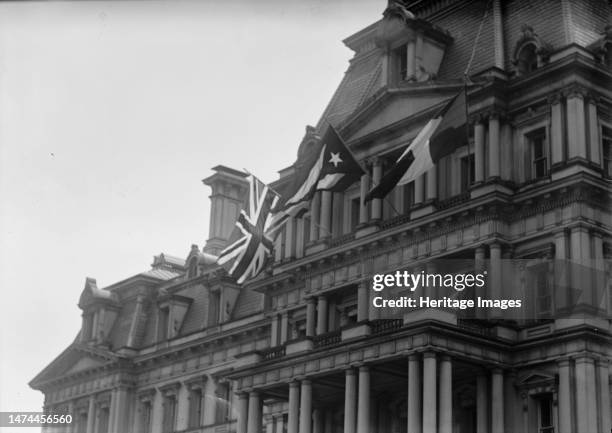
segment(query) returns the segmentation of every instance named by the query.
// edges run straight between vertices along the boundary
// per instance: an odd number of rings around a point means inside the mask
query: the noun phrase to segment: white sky
[[[160,2],[0,2],[0,410],[36,411],[42,407],[42,395],[26,384],[73,340],[80,326],[80,311],[76,305],[87,276],[97,278],[100,288],[149,268],[153,255],[162,252],[186,257],[192,243],[202,246],[208,234],[209,189],[200,182],[216,164],[248,169],[266,181],[276,180],[278,170],[292,163],[306,124],[315,124],[345,72],[351,53],[341,40],[380,18],[386,0],[172,1]]]

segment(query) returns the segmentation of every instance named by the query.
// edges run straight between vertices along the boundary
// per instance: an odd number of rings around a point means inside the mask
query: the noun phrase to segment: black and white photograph
[[[612,433],[612,0],[587,0],[25,0],[0,3],[0,432],[81,433]]]

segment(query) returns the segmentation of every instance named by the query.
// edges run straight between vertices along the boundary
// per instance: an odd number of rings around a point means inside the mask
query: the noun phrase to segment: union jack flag
[[[236,225],[241,233],[241,237],[223,250],[216,261],[225,267],[230,275],[240,284],[247,279],[257,276],[261,271],[272,252],[274,239],[266,232],[270,222],[270,210],[276,205],[279,198],[278,194],[254,176],[248,175],[249,187],[247,209],[241,210]]]

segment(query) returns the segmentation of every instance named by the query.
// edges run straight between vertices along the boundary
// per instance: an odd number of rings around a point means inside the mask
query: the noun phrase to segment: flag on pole
[[[464,89],[447,102],[421,130],[408,147],[396,161],[393,167],[384,175],[379,184],[374,186],[365,197],[366,202],[375,198],[383,198],[397,185],[409,183],[433,167],[443,157],[453,152],[459,147],[465,144],[465,125],[467,121],[465,110],[466,98]]]
[[[329,125],[324,136],[309,153],[300,160],[296,161],[297,170],[294,176],[295,181],[285,194],[287,199],[273,210],[273,215],[270,227],[270,232],[277,232],[290,217],[296,217],[308,210],[310,200],[316,191],[322,191],[341,192],[360,178],[365,172],[333,127]]]
[[[248,175],[249,186],[246,209],[241,210],[236,225],[240,237],[221,252],[217,260],[240,285],[247,279],[257,276],[262,270],[273,249],[273,238],[266,234],[267,228],[270,221],[270,209],[276,205],[279,199],[279,195],[254,176]]]

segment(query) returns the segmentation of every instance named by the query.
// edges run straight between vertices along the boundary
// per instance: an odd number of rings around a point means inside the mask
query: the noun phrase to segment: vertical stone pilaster
[[[551,136],[550,140],[551,154],[551,165],[559,164],[565,160],[564,145],[563,105],[560,93],[557,93],[550,96],[548,100],[550,107],[550,126]]]
[[[599,384],[599,401],[600,405],[599,410],[599,419],[600,423],[599,430],[603,432],[607,432],[612,431],[612,423],[610,409],[610,373],[609,369],[610,361],[607,359],[599,359],[596,364],[596,373],[597,377],[596,379]]]
[[[427,188],[426,199],[429,201],[437,199],[438,194],[437,175],[437,166],[435,165],[431,169],[427,171]]]
[[[357,300],[357,322],[368,320],[369,308],[369,294],[367,281],[364,278],[359,284],[357,289],[358,293]]]
[[[489,433],[488,420],[489,420],[488,413],[488,405],[489,401],[487,381],[487,377],[484,372],[479,372],[476,378],[476,402],[477,410],[476,433]]]
[[[328,307],[327,298],[324,296],[318,296],[317,317],[317,335],[320,335],[326,333],[328,329],[327,318],[328,320]]]
[[[310,208],[310,241],[314,241],[318,240],[319,230],[319,220],[321,209],[321,192],[316,192],[313,197],[311,201]]]
[[[344,433],[356,433],[357,386],[357,382],[354,369],[350,368],[345,371],[345,394],[344,417]]]
[[[439,433],[452,433],[453,408],[452,407],[453,396],[452,391],[452,361],[450,356],[443,356],[440,362],[440,393],[439,400],[440,404],[439,409]]]
[[[289,391],[288,414],[288,420],[287,433],[298,433],[299,425],[300,394],[300,385],[298,381],[294,381],[289,383]]]
[[[566,101],[567,116],[568,152],[569,159],[576,158],[587,159],[586,136],[585,118],[584,95],[584,91],[579,88],[574,88],[567,92]]]
[[[493,0],[493,4],[494,42],[494,50],[495,66],[500,69],[504,70],[505,51],[504,48],[504,33],[502,17],[501,0]]]
[[[500,165],[500,113],[492,112],[489,117],[489,178],[499,178],[501,174]]]
[[[251,391],[249,394],[248,410],[247,425],[247,433],[261,433],[262,421],[262,407],[259,392],[255,391]]]
[[[485,144],[485,131],[483,122],[481,118],[477,118],[474,128],[474,138],[475,146],[474,144],[475,162],[475,181],[476,183],[484,181],[484,177],[485,171],[484,172]]]
[[[491,376],[492,396],[491,412],[492,424],[492,433],[504,433],[504,398],[503,385],[504,377],[502,369],[494,369]]]
[[[368,366],[361,366],[359,369],[359,381],[358,388],[359,390],[358,397],[357,428],[356,429],[357,433],[370,433],[370,413],[371,409],[370,404],[370,371]]]
[[[576,400],[576,433],[587,433],[597,431],[597,406],[596,389],[594,359],[586,356],[582,356],[576,359],[575,368]]]
[[[571,391],[571,369],[570,360],[566,358],[558,360],[559,389],[558,387],[558,406],[559,420],[558,418],[559,433],[571,433],[573,429],[572,418]]]
[[[237,410],[237,422],[236,433],[247,433],[248,408],[248,393],[239,393],[238,395],[236,412]]]
[[[424,433],[437,432],[437,365],[436,354],[433,352],[427,352],[423,354],[423,404],[422,417],[423,425],[422,432]]]
[[[408,399],[407,403],[408,407],[407,411],[408,411],[407,421],[408,425],[407,431],[411,433],[422,433],[421,408],[421,398],[420,394],[421,372],[420,363],[421,365],[420,355],[414,354],[409,356],[408,361]]]
[[[332,223],[331,217],[332,217],[332,191],[321,191],[321,212],[319,232],[319,239],[331,237]]]
[[[315,335],[316,327],[317,323],[316,322],[316,299],[313,297],[311,297],[306,300],[307,304],[306,319],[306,336],[311,337]]]
[[[380,158],[376,158],[373,162],[372,172],[373,184],[378,185],[382,178],[382,161]],[[376,198],[372,200],[372,220],[380,220],[382,217],[382,199]]]
[[[365,174],[361,176],[360,183],[360,202],[359,223],[364,224],[368,222],[368,206],[365,202],[365,197],[369,191],[370,179],[369,174]]]
[[[312,433],[312,385],[311,381],[306,379],[301,381],[300,404],[299,429],[299,433]]]
[[[419,175],[414,181],[414,188],[415,198],[414,200],[415,204],[422,204],[424,200],[424,175]]]

